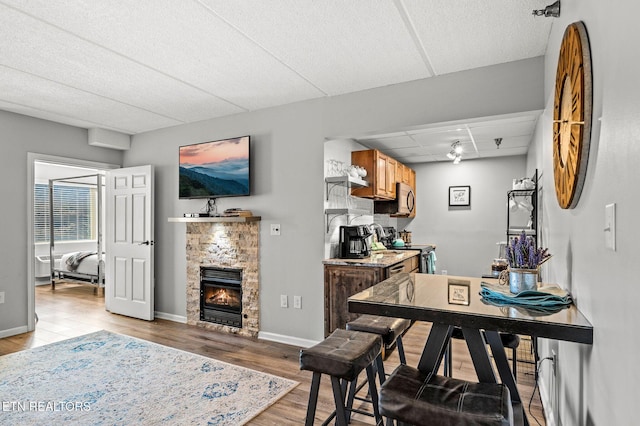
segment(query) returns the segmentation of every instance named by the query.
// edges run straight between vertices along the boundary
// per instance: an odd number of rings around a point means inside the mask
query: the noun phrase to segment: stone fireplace
[[[215,222],[211,221],[185,220],[187,229],[186,240],[187,272],[187,323],[209,329],[253,337],[258,337],[259,326],[259,221],[236,222],[232,221]],[[240,270],[241,292],[241,321],[224,324],[211,322],[209,318],[202,320],[201,295],[201,268],[206,271],[212,269]]]

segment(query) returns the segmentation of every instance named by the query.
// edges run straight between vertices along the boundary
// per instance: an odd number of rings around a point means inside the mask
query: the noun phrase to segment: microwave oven
[[[411,186],[404,183],[396,183],[396,199],[392,201],[378,201],[374,202],[374,213],[385,214],[400,215],[407,216],[411,214],[415,208],[415,195]]]

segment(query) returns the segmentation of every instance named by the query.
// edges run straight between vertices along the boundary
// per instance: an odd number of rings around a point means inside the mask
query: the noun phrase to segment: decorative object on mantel
[[[253,216],[253,213],[249,210],[245,210],[237,208],[229,208],[231,209],[226,209],[223,214],[223,216],[232,217],[249,217]]]
[[[535,240],[531,237],[526,235],[524,229],[520,235],[513,238],[506,248],[506,255],[509,268],[500,275],[502,282],[506,283],[507,275],[511,292],[516,294],[526,290],[534,290],[537,286],[539,267],[551,257],[546,248],[544,249],[536,247]]]

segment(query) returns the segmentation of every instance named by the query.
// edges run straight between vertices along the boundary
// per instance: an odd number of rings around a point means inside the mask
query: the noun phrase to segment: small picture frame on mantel
[[[448,304],[467,305],[467,307],[470,303],[470,281],[448,279]]]
[[[470,206],[470,197],[471,191],[470,186],[449,186],[449,206]]]

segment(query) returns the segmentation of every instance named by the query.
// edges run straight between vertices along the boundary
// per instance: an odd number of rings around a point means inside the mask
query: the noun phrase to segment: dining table
[[[528,425],[521,398],[500,337],[500,333],[507,333],[572,342],[589,345],[593,343],[593,326],[573,303],[566,306],[523,306],[519,304],[501,303],[486,300],[480,294],[483,282],[497,286],[498,280],[485,278],[417,273],[402,273],[391,277],[348,298],[347,302],[349,313],[368,314],[401,318],[432,323],[417,368],[425,372],[438,371],[449,343],[454,327],[461,327],[479,383],[498,383],[498,377],[509,389],[514,412],[514,423]]]

